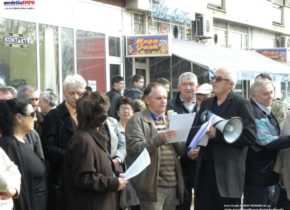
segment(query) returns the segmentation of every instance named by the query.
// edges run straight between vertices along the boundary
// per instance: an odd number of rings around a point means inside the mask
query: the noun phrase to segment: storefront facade
[[[110,78],[114,75],[123,75],[122,24],[122,8],[106,4],[90,1],[76,1],[65,0],[61,1],[37,1],[29,9],[21,5],[13,8],[1,4],[0,13],[0,82],[17,87],[24,84],[29,84],[36,87],[41,91],[51,89],[61,97],[62,93],[62,89],[61,85],[65,76],[69,74],[79,73],[86,79],[92,88],[105,92],[110,88]]]

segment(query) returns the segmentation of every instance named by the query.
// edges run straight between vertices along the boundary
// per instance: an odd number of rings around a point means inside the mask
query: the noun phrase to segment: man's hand
[[[208,132],[206,133],[209,138],[210,139],[214,139],[216,136],[216,128],[214,127],[210,127]]]
[[[169,141],[170,141],[170,139],[176,135],[176,131],[174,130],[166,130],[164,131],[160,131],[159,134],[160,139],[165,143]]]
[[[194,160],[198,158],[199,156],[200,151],[200,147],[198,147],[194,149],[190,149],[187,153],[188,158],[192,160]]]

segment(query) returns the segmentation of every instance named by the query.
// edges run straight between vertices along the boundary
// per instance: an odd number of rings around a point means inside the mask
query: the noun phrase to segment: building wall
[[[233,22],[249,25],[255,27],[263,28],[269,30],[273,30],[281,33],[290,34],[290,10],[288,7],[284,7],[284,26],[278,26],[273,24],[273,11],[272,9],[273,5],[271,1],[265,0],[254,0],[256,1],[249,0],[237,1],[225,0],[225,10],[211,10],[215,18],[221,19]]]

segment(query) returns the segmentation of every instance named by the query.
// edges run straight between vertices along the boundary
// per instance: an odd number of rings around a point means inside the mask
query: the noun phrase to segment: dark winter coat
[[[63,185],[64,191],[65,210],[118,210],[117,199],[118,179],[114,174],[112,165],[107,148],[107,142],[108,140],[106,136],[100,132],[90,129],[78,130],[67,145],[67,149],[65,157],[63,172],[64,181]]]

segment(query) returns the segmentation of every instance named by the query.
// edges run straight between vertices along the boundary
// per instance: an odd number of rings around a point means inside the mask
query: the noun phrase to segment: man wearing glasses
[[[240,208],[241,198],[243,190],[245,175],[245,163],[248,145],[252,145],[255,141],[256,135],[255,123],[252,108],[250,102],[233,92],[237,79],[236,73],[226,68],[219,68],[212,79],[213,93],[216,96],[204,100],[201,104],[200,110],[197,114],[195,118],[194,126],[200,126],[202,123],[200,119],[201,115],[206,109],[225,119],[237,116],[243,118],[243,130],[241,135],[236,142],[229,144],[224,139],[223,133],[212,126],[207,133],[209,140],[207,146],[201,147],[199,156],[197,160],[195,194],[195,210],[213,209],[218,210],[223,210],[227,208]]]

